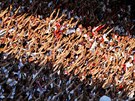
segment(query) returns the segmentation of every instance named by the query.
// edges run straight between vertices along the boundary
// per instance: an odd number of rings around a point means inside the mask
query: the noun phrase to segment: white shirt
[[[69,29],[66,31],[66,35],[68,35],[74,33],[75,33],[75,29]]]
[[[54,23],[55,20],[51,20],[49,23],[49,25],[46,31],[46,33],[49,33],[51,29],[51,24]],[[55,29],[56,29],[56,28],[55,27]]]
[[[127,61],[126,66],[127,68],[133,66],[133,64],[128,62]]]
[[[95,41],[94,42],[92,45],[91,50],[90,48],[91,51],[95,49],[98,43]]]
[[[77,28],[76,31],[80,34],[82,34],[82,32],[80,28]]]
[[[104,34],[103,37],[104,41],[108,41],[107,37],[106,39],[107,34]]]

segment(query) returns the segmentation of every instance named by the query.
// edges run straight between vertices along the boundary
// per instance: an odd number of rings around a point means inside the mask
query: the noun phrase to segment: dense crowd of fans
[[[20,5],[19,13],[25,12],[36,15],[39,14],[41,15],[41,18],[49,16],[54,9],[60,9],[60,14],[65,13],[69,16],[66,17],[69,19],[72,17],[80,20],[83,25],[84,26],[88,27],[90,25],[94,26],[101,23],[105,23],[112,27],[115,27],[115,31],[122,35],[127,35],[131,34],[134,35],[135,28],[134,26],[135,16],[134,14],[135,10],[134,8],[135,4],[134,0],[4,0],[0,2],[0,5],[1,9],[4,8],[8,7],[11,3],[13,6],[13,11],[15,11]]]
[[[95,101],[99,100],[101,101],[108,100],[106,101],[127,100],[131,100],[135,99],[135,40],[131,34],[129,34],[133,31],[134,25],[129,21],[130,13],[130,4],[127,10],[124,6],[118,11],[118,15],[112,14],[118,10],[117,6],[113,9],[110,5],[111,0],[106,0],[106,2],[98,2],[95,0],[89,3],[88,0],[82,1],[84,0],[70,0],[72,1],[67,0],[59,1],[61,0],[56,0],[56,2],[48,0],[48,1],[37,4],[36,0],[22,0],[23,2],[19,9],[19,1],[16,0],[15,6],[11,6],[7,9],[1,11],[0,16],[0,100],[30,100],[65,101]],[[47,11],[45,15],[38,15],[34,13],[39,11]],[[6,2],[14,2],[11,0],[7,1],[3,1],[3,3],[0,3],[0,7],[4,7]],[[95,11],[87,11],[87,7],[91,7],[90,9]],[[24,13],[25,11],[32,12],[32,14]],[[45,5],[44,10],[40,6],[44,4]],[[97,14],[100,12],[100,8],[102,10],[102,14]],[[79,21],[82,20],[87,20],[82,22],[82,25]],[[82,2],[85,6],[80,6]],[[76,8],[72,8],[74,3]],[[32,5],[28,7],[27,3],[30,4]],[[55,8],[61,8],[57,10]],[[97,8],[94,9],[95,5]],[[37,7],[33,6],[37,5]],[[90,24],[94,24],[94,26]],[[86,17],[91,16],[88,18]],[[107,18],[105,17],[110,16]]]
[[[42,100],[42,99],[50,101],[51,100],[63,100],[67,101],[76,100],[85,101],[92,100],[90,101],[97,100],[104,101],[105,99],[109,101],[114,100],[130,100],[134,99],[135,95],[135,44],[134,46],[135,39],[130,36],[119,36],[118,33],[115,33],[114,28],[109,27],[105,24],[101,24],[95,27],[90,26],[87,28],[81,24],[77,24],[79,20],[78,19],[74,20],[74,18],[66,19],[66,14],[59,15],[60,10],[55,10],[49,17],[41,19],[40,16],[36,17],[32,15],[23,14],[18,16],[19,9],[16,10],[12,16],[11,12],[12,6],[10,8],[5,10],[0,13],[1,22],[0,29],[0,83],[0,99],[5,100],[13,99],[24,100]]]

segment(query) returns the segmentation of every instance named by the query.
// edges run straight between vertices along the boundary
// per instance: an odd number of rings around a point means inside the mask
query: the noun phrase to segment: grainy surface
[[[89,100],[87,99],[95,100],[99,99],[103,95],[108,95],[113,100],[120,99],[130,99],[134,97],[135,81],[135,55],[134,51],[135,47],[135,40],[129,36],[119,36],[114,32],[113,28],[109,27],[106,25],[99,25],[94,28],[84,28],[81,24],[76,27],[78,20],[69,19],[68,21],[65,17],[65,14],[59,16],[59,10],[54,10],[50,17],[45,18],[41,19],[40,16],[37,17],[26,13],[18,15],[18,9],[12,16],[10,13],[11,6],[10,8],[0,12],[0,18],[1,19],[0,26],[0,80],[0,99],[6,99],[4,100],[12,99],[37,100],[42,100],[40,99],[49,100],[76,100]]]

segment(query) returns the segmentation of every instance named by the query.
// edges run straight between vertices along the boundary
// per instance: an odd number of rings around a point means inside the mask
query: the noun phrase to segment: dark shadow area
[[[53,67],[52,63],[48,61],[49,62],[45,65],[41,67],[38,66],[38,64],[28,62],[23,63],[23,59],[21,60],[16,60],[13,56],[9,55],[11,56],[4,57],[4,55],[0,54],[0,86],[1,96],[0,94],[0,99],[3,99],[3,101],[16,100],[23,101],[34,100],[39,100],[60,101],[64,101],[68,100],[68,99],[72,101],[76,100],[83,101],[90,101],[88,100],[96,101],[105,94],[113,99],[112,101],[116,101],[116,99],[121,100],[119,101],[128,99],[127,95],[128,89],[123,88],[129,85],[125,84],[120,86],[116,86],[115,81],[116,80],[112,81],[111,86],[106,86],[108,87],[103,88],[104,81],[103,80],[102,82],[100,78],[94,78],[91,74],[86,77],[87,80],[84,80],[82,83],[80,80],[77,76],[72,75],[65,75],[64,71],[61,69],[55,71],[55,72],[50,68],[54,68]]]

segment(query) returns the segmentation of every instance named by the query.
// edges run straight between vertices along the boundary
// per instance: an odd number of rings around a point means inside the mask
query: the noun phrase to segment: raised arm
[[[56,8],[51,14],[50,17],[50,21],[52,19],[55,12],[56,12]]]

